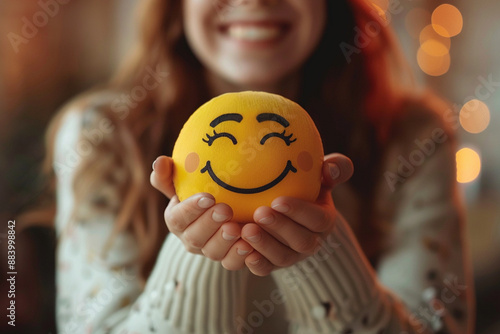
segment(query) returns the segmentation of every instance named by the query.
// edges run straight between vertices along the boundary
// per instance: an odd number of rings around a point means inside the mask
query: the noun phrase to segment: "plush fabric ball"
[[[296,103],[279,95],[253,91],[227,93],[214,98],[203,105],[191,115],[181,131],[173,149],[174,171],[174,185],[178,196],[181,201],[197,193],[204,192],[212,194],[218,202],[227,203],[233,210],[235,222],[253,222],[253,212],[260,206],[269,206],[274,199],[280,196],[290,196],[311,201],[316,199],[320,191],[323,157],[323,148],[319,133],[313,121],[305,110]]]

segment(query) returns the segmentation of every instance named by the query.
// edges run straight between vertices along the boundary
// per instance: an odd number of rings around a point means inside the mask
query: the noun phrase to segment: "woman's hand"
[[[240,235],[256,250],[246,257],[245,262],[248,268],[256,275],[263,276],[270,274],[274,269],[293,265],[318,251],[322,240],[333,230],[336,214],[336,210],[331,195],[331,191],[334,186],[347,180],[352,176],[353,170],[352,162],[346,157],[340,154],[331,154],[325,157],[322,185],[318,199],[313,203],[289,197],[279,197],[272,202],[271,207],[259,207],[254,214],[255,223],[245,224]]]
[[[276,268],[291,266],[316,252],[323,238],[333,229],[336,213],[331,194],[332,187],[346,181],[352,176],[353,170],[352,161],[341,154],[331,154],[325,157],[322,185],[318,199],[313,203],[289,197],[280,197],[274,200],[271,207],[259,207],[254,214],[255,223],[241,225],[231,221],[232,211],[230,207],[222,203],[216,204],[212,195],[205,193],[196,194],[180,203],[176,196],[172,181],[173,161],[168,157],[162,156],[155,161],[154,170],[151,174],[151,184],[171,199],[165,211],[165,221],[170,231],[179,237],[189,252],[203,255],[222,264],[227,270],[239,270],[245,265],[256,275],[263,276],[270,274]]]
[[[181,240],[188,251],[197,254],[202,254],[215,261],[221,261],[225,268],[231,270],[237,270],[244,267],[245,256],[254,250],[246,241],[240,239],[241,229],[239,224],[229,221],[232,217],[232,209],[227,205],[222,203],[216,204],[212,195],[205,193],[196,194],[180,202],[175,194],[172,178],[173,162],[171,158],[162,155],[154,162],[150,180],[152,185],[170,199],[164,215],[165,221],[169,231],[175,234]]]

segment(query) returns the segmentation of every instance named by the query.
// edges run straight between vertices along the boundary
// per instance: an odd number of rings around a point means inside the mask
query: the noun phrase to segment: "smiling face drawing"
[[[184,126],[174,147],[173,158],[175,164],[174,185],[180,201],[199,192],[210,192],[218,201],[226,203],[232,207],[235,221],[245,222],[252,221],[253,212],[257,207],[270,204],[277,196],[290,196],[313,201],[318,195],[321,182],[321,170],[323,158],[323,150],[319,134],[312,120],[304,109],[295,103],[278,95],[260,92],[241,92],[220,95],[200,107],[189,119]]]
[[[277,178],[262,186],[254,188],[241,188],[230,185],[226,183],[218,177],[212,169],[210,160],[208,160],[205,166],[201,171],[201,173],[207,172],[215,183],[224,188],[235,193],[248,194],[252,194],[262,192],[273,187],[285,178],[290,171],[296,173],[297,169],[292,164],[290,160],[288,160],[284,169]],[[257,122],[274,121],[280,124],[285,128],[289,126],[289,122],[280,115],[272,113],[262,113],[257,116]],[[239,114],[224,114],[214,119],[209,125],[214,128],[220,123],[226,121],[231,121],[242,122],[243,116]],[[285,142],[287,146],[296,141],[296,139],[290,140],[293,134],[286,136],[284,130],[282,133],[274,132],[267,133],[260,141],[260,145],[264,145],[267,139],[274,137],[280,138]],[[231,133],[218,133],[214,131],[214,136],[207,135],[207,139],[203,139],[210,147],[216,138],[228,137],[236,146],[237,140]]]

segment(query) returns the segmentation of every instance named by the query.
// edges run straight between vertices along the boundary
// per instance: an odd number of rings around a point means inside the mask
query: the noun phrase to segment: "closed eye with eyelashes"
[[[229,133],[226,132],[218,133],[214,130],[214,131],[213,135],[206,134],[207,139],[203,138],[202,140],[210,146],[211,146],[216,139],[223,137],[225,137],[231,140],[235,146],[237,143],[237,141],[235,137]]]
[[[297,140],[296,138],[292,139],[294,133],[287,135],[285,129],[282,133],[274,132],[267,134],[260,140],[260,145],[264,145],[267,140],[271,138],[276,137],[282,139],[288,147],[289,145]],[[225,137],[231,140],[234,145],[238,144],[237,143],[237,139],[231,134],[226,132],[218,133],[214,130],[213,135],[206,134],[206,138],[201,139],[211,147],[216,139],[220,138]]]
[[[289,145],[297,140],[296,138],[292,139],[291,138],[293,135],[293,133],[289,135],[285,135],[285,129],[284,131],[280,133],[276,132],[273,132],[266,135],[261,139],[260,144],[263,145],[268,139],[273,137],[277,137],[283,140],[287,146],[291,146]]]

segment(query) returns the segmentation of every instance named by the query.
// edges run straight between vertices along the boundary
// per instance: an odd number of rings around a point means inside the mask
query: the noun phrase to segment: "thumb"
[[[175,194],[175,189],[173,183],[173,173],[174,167],[173,161],[170,157],[164,156],[160,156],[154,161],[153,166],[153,170],[150,176],[150,181],[151,185],[162,193],[169,198],[172,198]]]
[[[334,188],[337,185],[345,182],[350,179],[353,174],[354,169],[352,161],[347,157],[339,153],[333,153],[325,156],[323,166],[323,175],[322,179],[323,187],[330,189]]]

